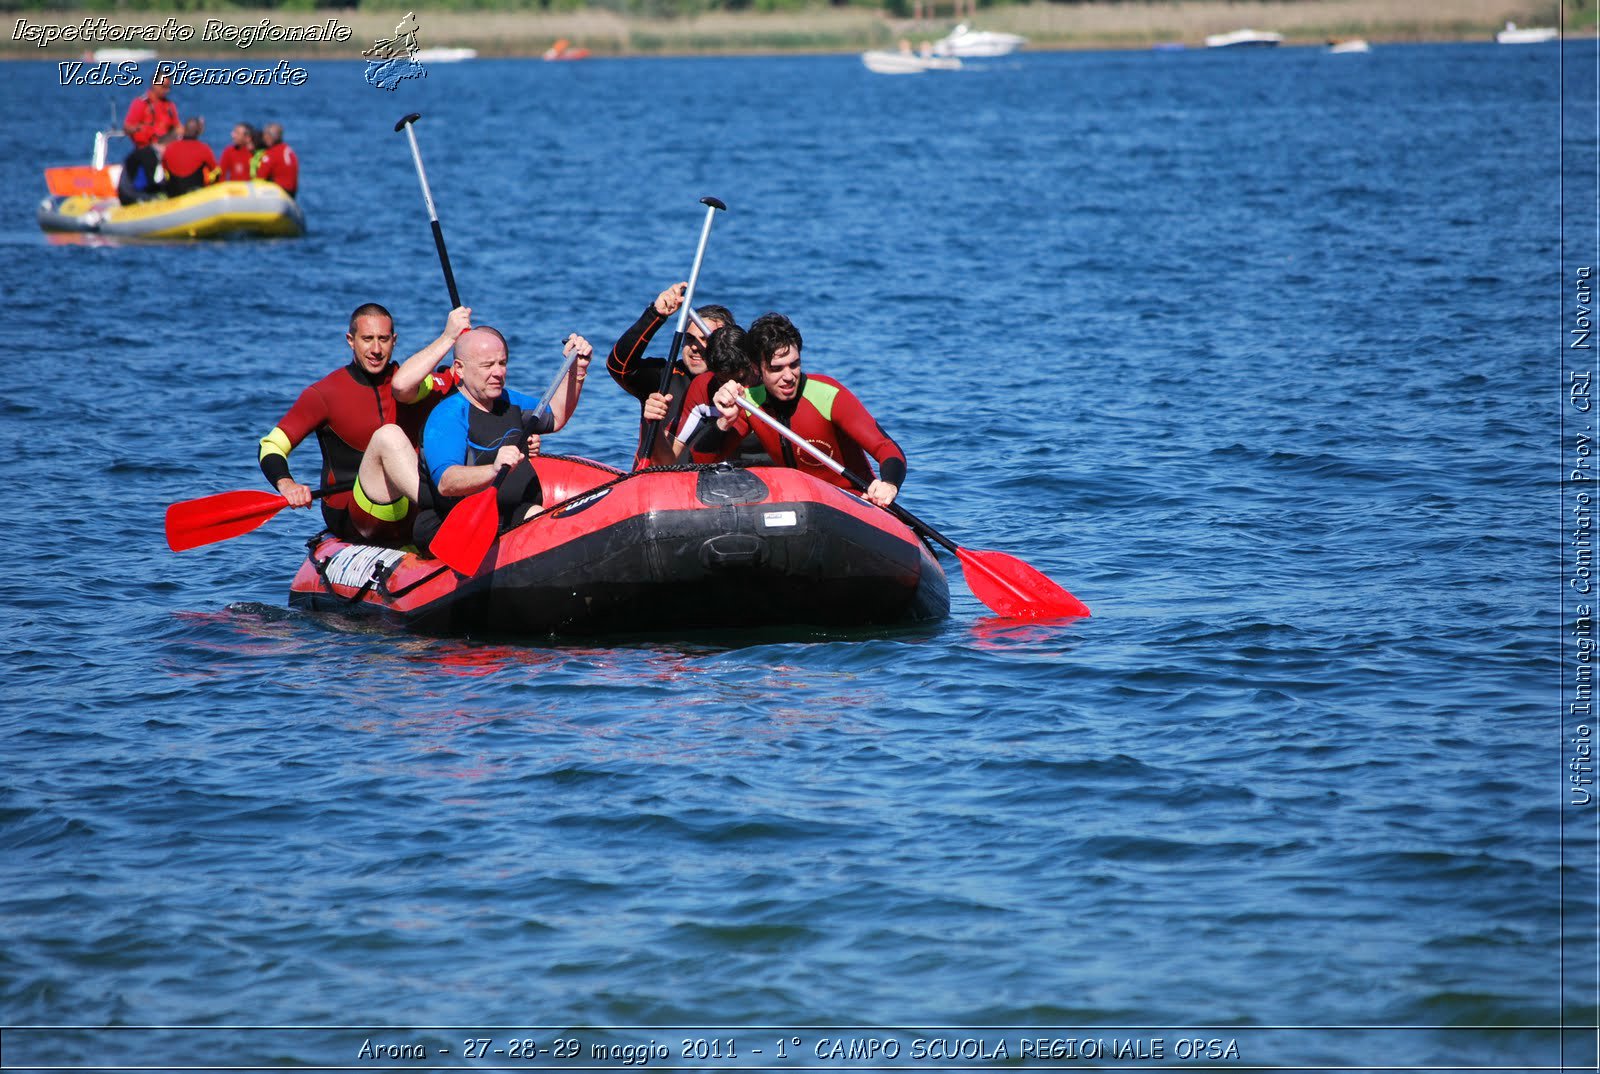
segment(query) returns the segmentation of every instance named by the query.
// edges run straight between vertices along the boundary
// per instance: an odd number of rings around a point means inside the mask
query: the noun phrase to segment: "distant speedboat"
[[[475,49],[464,47],[433,47],[419,49],[415,55],[416,61],[423,63],[447,63],[460,62],[477,58],[478,53]]]
[[[1371,49],[1367,41],[1357,38],[1331,42],[1327,51],[1331,54],[1354,54],[1369,53]]]
[[[1010,54],[1026,44],[1026,38],[1015,34],[986,31],[974,31],[965,23],[960,23],[947,36],[933,43],[931,47],[932,54],[936,56],[970,58],[988,58]]]
[[[1508,21],[1504,29],[1496,33],[1495,38],[1496,42],[1502,44],[1535,44],[1556,40],[1559,36],[1559,30],[1552,28],[1518,28],[1514,22]]]
[[[110,48],[101,48],[93,51],[92,58],[95,62],[146,62],[155,60],[157,56],[156,51],[144,49]]]
[[[542,55],[542,59],[546,61],[565,61],[589,58],[590,50],[584,47],[573,47],[567,39],[563,38],[553,43]]]
[[[958,57],[920,54],[906,51],[873,50],[862,53],[862,63],[872,72],[882,74],[918,74],[934,70],[959,70],[963,63]]]
[[[1273,47],[1279,45],[1283,39],[1281,34],[1268,31],[1264,32],[1246,28],[1220,34],[1207,35],[1204,44],[1208,48],[1245,47]]]

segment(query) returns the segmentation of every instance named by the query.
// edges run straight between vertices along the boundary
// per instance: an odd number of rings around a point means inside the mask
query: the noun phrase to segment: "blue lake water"
[[[1087,1065],[1087,1046],[1040,1059],[1019,1038],[1163,1041],[1153,1065],[1548,1069],[1563,1060],[1563,1033],[1596,1020],[1596,810],[1573,801],[1583,484],[1562,485],[1593,422],[1570,400],[1578,269],[1594,265],[1595,47],[1381,46],[1368,56],[1271,52],[1031,54],[913,79],[869,75],[853,56],[436,65],[388,93],[367,85],[359,62],[314,62],[300,88],[179,87],[183,114],[205,113],[218,148],[237,120],[281,121],[300,156],[309,235],[296,241],[136,247],[50,245],[34,225],[40,167],[86,160],[92,133],[127,94],[60,85],[54,64],[0,64],[0,94],[20,106],[0,162],[11,388],[0,401],[0,447],[12,493],[0,505],[13,562],[0,581],[0,1021],[7,1025],[188,1027],[5,1034],[6,1065],[364,1065],[397,1070],[426,1064],[356,1057],[377,1030],[223,1030],[215,1026],[392,1027],[377,1040],[424,1043],[429,1063],[467,1069],[471,1040],[672,1045],[657,1065],[894,1065],[858,1054],[839,1062],[825,1040],[978,1039],[964,1064]],[[641,634],[605,642],[424,640],[289,612],[286,591],[316,522],[281,514],[260,531],[175,556],[161,536],[165,505],[206,492],[261,487],[254,445],[306,384],[348,358],[341,334],[350,308],[377,299],[396,312],[402,353],[442,327],[448,304],[406,139],[393,123],[411,110],[464,301],[512,342],[511,384],[535,392],[548,380],[570,330],[605,349],[663,286],[688,274],[703,213],[698,199],[722,197],[698,292],[745,320],[770,309],[787,312],[804,332],[808,368],[839,377],[902,443],[911,465],[902,503],[967,546],[1025,558],[1085,600],[1095,617],[1070,623],[1008,624],[986,612],[951,563],[953,614],[920,630]],[[637,410],[601,379],[553,448],[621,463]],[[679,1053],[683,1039],[733,1040],[739,1058]],[[1593,1068],[1594,1033],[1568,1033],[1565,1058]]]

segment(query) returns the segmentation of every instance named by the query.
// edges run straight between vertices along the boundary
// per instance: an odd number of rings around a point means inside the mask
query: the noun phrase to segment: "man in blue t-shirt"
[[[491,327],[476,327],[461,335],[455,345],[454,369],[460,390],[439,404],[427,420],[422,437],[422,458],[432,506],[419,515],[414,530],[419,547],[425,547],[450,509],[460,500],[492,486],[502,469],[507,470],[497,494],[503,525],[514,525],[540,511],[542,495],[538,479],[529,459],[540,452],[540,435],[561,430],[576,407],[593,349],[583,337],[573,334],[565,343],[563,354],[574,359],[567,376],[558,384],[546,411],[537,399],[505,387],[509,351],[502,333]]]

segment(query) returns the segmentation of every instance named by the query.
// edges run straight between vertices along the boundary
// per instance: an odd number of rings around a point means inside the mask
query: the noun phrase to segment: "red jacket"
[[[210,181],[209,173],[218,169],[217,161],[210,147],[197,139],[184,138],[168,144],[162,153],[161,164],[170,177],[182,179],[192,176],[198,171],[206,175],[206,181]]]
[[[221,181],[244,181],[251,179],[251,162],[253,153],[251,149],[231,145],[224,149],[220,161]]]
[[[180,123],[176,105],[169,99],[156,99],[148,93],[132,101],[125,118],[124,126],[135,146],[139,147],[151,144],[160,136],[179,127]]]
[[[297,193],[298,181],[298,159],[294,152],[287,144],[281,142],[266,149],[256,172],[256,179],[272,181],[293,197]]]

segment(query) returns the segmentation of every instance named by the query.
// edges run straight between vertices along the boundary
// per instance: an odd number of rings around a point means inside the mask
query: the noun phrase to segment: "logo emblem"
[[[426,77],[426,69],[416,58],[418,50],[417,35],[419,24],[413,12],[408,12],[395,29],[393,38],[377,40],[372,47],[361,53],[369,58],[364,76],[369,85],[393,92],[405,79]]]

